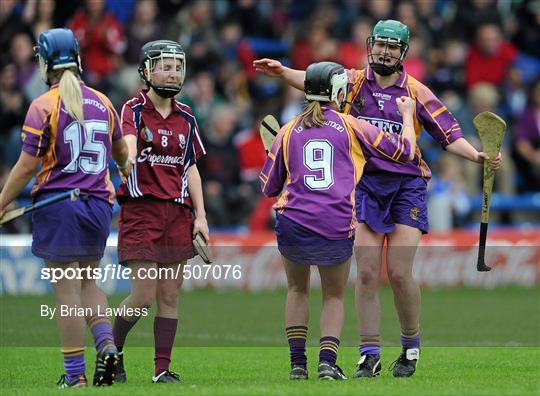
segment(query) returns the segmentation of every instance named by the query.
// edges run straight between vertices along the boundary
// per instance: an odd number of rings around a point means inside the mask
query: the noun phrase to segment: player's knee
[[[309,285],[303,284],[289,284],[288,287],[288,292],[307,296],[309,293]]]
[[[167,289],[165,290],[158,290],[157,295],[158,304],[173,308],[176,308],[178,303],[179,290],[175,290]]]
[[[374,270],[371,268],[361,268],[358,272],[357,277],[357,281],[361,286],[368,287],[375,286],[377,285],[379,280],[378,277],[378,272]]]
[[[340,288],[336,287],[334,288],[327,288],[327,289],[323,291],[323,300],[326,301],[332,300],[343,301],[344,298],[345,288]]]
[[[150,292],[144,292],[142,293],[138,293],[134,295],[132,293],[131,300],[131,304],[139,308],[149,309],[153,304],[155,299],[155,294]]]
[[[399,287],[407,284],[413,280],[412,276],[410,273],[400,270],[392,270],[388,269],[388,274],[389,282],[390,282],[392,286],[397,286]]]

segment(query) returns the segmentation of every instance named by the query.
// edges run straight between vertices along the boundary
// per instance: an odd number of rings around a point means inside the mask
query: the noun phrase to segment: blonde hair
[[[302,119],[302,127],[305,128],[322,127],[326,119],[323,113],[320,102],[316,101],[310,101],[306,106],[300,116]]]
[[[40,67],[42,74],[46,74],[49,80],[59,81],[59,85],[60,97],[69,115],[75,120],[84,126],[84,117],[82,99],[82,92],[79,81],[76,74],[76,69],[73,67],[63,69],[59,69],[46,72],[45,65],[40,56]]]
[[[72,69],[64,69],[59,82],[59,87],[60,97],[67,111],[71,117],[82,125],[84,124],[84,119],[82,99],[82,92],[79,81]]]

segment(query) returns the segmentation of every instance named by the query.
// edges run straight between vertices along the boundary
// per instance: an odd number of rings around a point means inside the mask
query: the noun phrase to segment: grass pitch
[[[423,307],[421,325],[423,346],[417,372],[413,378],[395,380],[387,369],[399,353],[399,327],[393,307],[391,291],[385,287],[381,294],[383,317],[381,331],[383,350],[383,371],[380,377],[369,380],[349,380],[337,383],[320,382],[316,380],[319,332],[318,327],[321,296],[318,290],[312,291],[308,354],[310,379],[299,383],[288,381],[288,351],[283,325],[284,290],[251,294],[232,291],[202,290],[180,294],[180,320],[171,369],[181,373],[183,384],[163,385],[149,383],[153,372],[153,317],[143,318],[128,337],[125,359],[129,382],[108,388],[92,388],[77,390],[77,394],[149,395],[173,392],[198,395],[262,395],[266,394],[299,395],[357,394],[379,395],[540,395],[540,289],[503,288],[494,290],[458,289],[427,290],[423,292]],[[44,395],[57,393],[55,382],[63,370],[55,320],[39,317],[40,304],[55,305],[51,296],[12,296],[0,295],[0,394]],[[353,295],[350,289],[346,298],[346,318],[338,362],[348,376],[352,376],[358,356],[356,345],[358,337]],[[93,345],[88,337],[87,358],[87,377],[91,379],[94,367]],[[118,305],[123,296],[110,297],[111,306]]]

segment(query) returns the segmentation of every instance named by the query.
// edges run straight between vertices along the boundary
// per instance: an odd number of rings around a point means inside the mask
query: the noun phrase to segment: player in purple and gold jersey
[[[101,93],[87,86],[78,78],[81,72],[78,44],[70,29],[53,29],[40,34],[37,51],[42,76],[50,87],[49,91],[32,102],[22,128],[23,148],[19,159],[12,170],[0,195],[0,217],[7,205],[16,198],[41,166],[31,193],[37,202],[63,191],[79,187],[80,199],[75,202],[62,201],[32,213],[33,233],[32,252],[38,257],[43,258],[48,268],[96,268],[102,258],[110,228],[114,190],[109,178],[109,162],[111,154],[125,178],[129,176],[128,150],[120,129],[118,117],[109,99]],[[78,312],[84,307],[85,316],[58,314],[58,320],[65,371],[58,384],[60,388],[86,386],[84,351],[85,319],[92,332],[98,354],[93,385],[111,385],[114,381],[114,367],[118,359],[109,319],[103,315],[107,307],[107,299],[93,279],[64,278],[52,283],[58,307],[63,306]]]
[[[184,82],[186,61],[184,49],[177,42],[166,40],[157,40],[145,44],[141,49],[139,72],[147,86],[138,96],[126,102],[122,110],[122,129],[129,146],[130,158],[134,158],[134,167],[131,176],[118,192],[120,206],[118,250],[120,263],[130,266],[134,273],[146,273],[159,267],[171,270],[170,275],[157,279],[149,277],[132,277],[131,282],[131,294],[120,304],[121,308],[138,309],[151,306],[156,301],[157,313],[154,319],[155,363],[152,383],[180,382],[180,376],[169,369],[178,320],[178,297],[183,278],[183,265],[194,256],[192,237],[200,231],[208,241],[209,237],[200,176],[196,163],[205,152],[193,112],[188,106],[175,100],[174,96],[179,94]],[[118,315],[114,324],[114,337],[120,353],[120,363],[117,369],[117,381],[127,381],[124,365],[124,345],[127,336],[140,317],[135,315]]]
[[[410,160],[415,150],[415,138],[413,124],[414,101],[406,96],[396,99],[396,105],[403,116],[403,134],[397,136],[384,132],[367,122],[339,112],[347,91],[347,74],[342,66],[332,62],[322,62],[309,66],[306,72],[305,91],[308,103],[304,111],[281,129],[272,146],[260,176],[263,192],[268,196],[280,196],[274,207],[276,211],[276,234],[288,281],[288,290],[286,308],[286,329],[291,355],[291,379],[307,379],[305,347],[307,335],[310,265],[317,265],[322,283],[323,303],[318,374],[320,379],[346,379],[336,362],[343,317],[343,300],[346,281],[348,277],[356,223],[355,210],[355,187],[362,176],[366,165],[371,160],[382,159],[399,164]]]
[[[380,373],[380,308],[378,289],[384,242],[388,244],[386,259],[390,284],[394,292],[395,304],[401,326],[401,341],[403,349],[393,369],[394,377],[406,377],[414,374],[419,355],[420,341],[419,319],[420,315],[420,289],[412,275],[414,258],[422,233],[428,232],[427,209],[427,183],[432,174],[417,148],[413,159],[405,164],[397,164],[382,158],[375,158],[366,165],[364,175],[356,189],[356,215],[359,223],[355,237],[357,269],[356,294],[356,304],[360,330],[360,360],[354,377],[372,377]],[[414,128],[418,139],[423,128],[448,151],[481,165],[487,159],[494,170],[501,166],[501,156],[490,160],[484,152],[479,152],[464,139],[460,126],[450,112],[428,88],[412,77],[403,69],[402,64],[408,49],[409,31],[406,25],[394,20],[385,20],[377,23],[368,39],[368,66],[361,70],[348,70],[349,89],[345,112],[357,118],[366,120],[397,138],[403,134],[403,119],[396,106],[395,99],[402,96],[409,96],[416,101]],[[268,59],[261,59],[254,62],[254,67],[269,76],[279,77],[298,89],[302,89],[305,72],[284,67],[279,61]]]

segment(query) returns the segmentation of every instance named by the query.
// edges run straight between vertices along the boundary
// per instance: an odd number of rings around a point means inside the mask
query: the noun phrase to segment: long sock
[[[339,339],[331,336],[326,336],[321,338],[320,339],[320,343],[319,362],[326,362],[332,365],[336,364],[337,357],[340,341]]]
[[[118,315],[115,319],[113,329],[114,342],[117,347],[120,353],[123,349],[127,335],[132,328],[137,322],[139,318],[138,317],[133,321],[129,321],[125,319]]]
[[[291,367],[295,365],[300,365],[307,366],[306,348],[306,343],[307,337],[308,327],[304,326],[291,326],[286,328],[286,332],[290,350],[290,355]]]
[[[165,371],[169,370],[169,367],[171,359],[171,354],[177,329],[178,319],[174,319],[159,317],[155,317],[154,324],[155,357],[155,374],[156,376]]]
[[[113,333],[112,326],[109,320],[106,316],[93,316],[87,320],[87,323],[90,328],[93,335],[95,346],[97,351],[99,352],[103,349],[106,344],[114,344]]]
[[[63,357],[64,363],[64,367],[67,377],[68,381],[74,378],[85,374],[85,369],[84,348],[67,348],[62,350]]]
[[[417,329],[409,330],[401,329],[401,337],[400,335],[402,347],[407,349],[414,348],[420,348],[420,333],[419,328],[415,328]]]
[[[379,334],[360,334],[360,340],[359,351],[361,355],[380,355],[380,342],[381,338]]]

